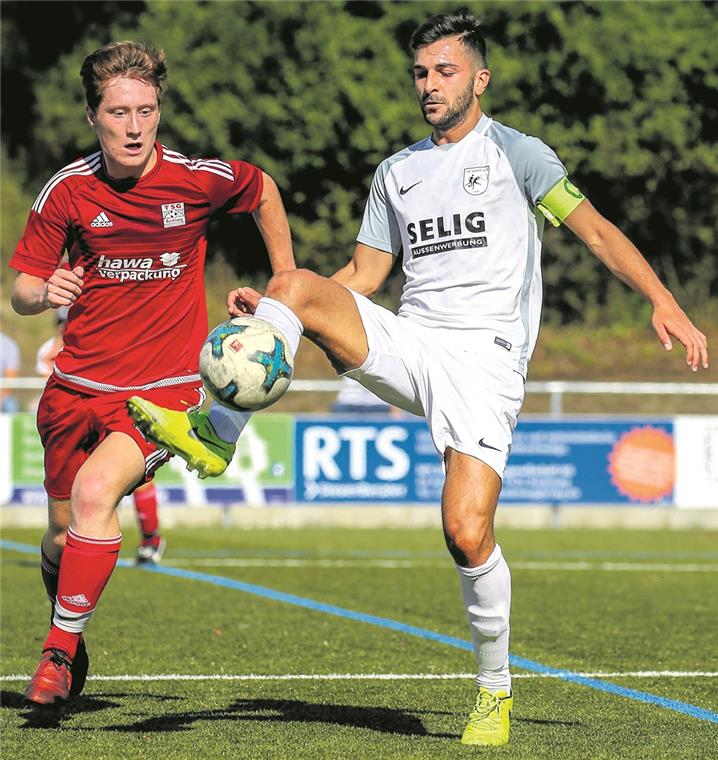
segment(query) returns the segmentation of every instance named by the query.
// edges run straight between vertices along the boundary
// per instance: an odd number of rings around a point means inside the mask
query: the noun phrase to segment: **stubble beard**
[[[465,91],[459,95],[457,99],[453,105],[449,107],[439,121],[433,121],[432,115],[424,112],[424,117],[426,122],[439,132],[447,132],[457,127],[466,119],[468,112],[473,104],[475,98],[473,85],[473,81],[467,87]]]

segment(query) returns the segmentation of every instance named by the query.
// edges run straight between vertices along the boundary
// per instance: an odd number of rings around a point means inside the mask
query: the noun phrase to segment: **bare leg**
[[[33,704],[52,705],[82,692],[88,668],[88,659],[83,637],[84,629],[115,566],[121,543],[116,507],[123,495],[143,477],[145,464],[141,451],[129,435],[117,432],[108,435],[81,467],[74,479],[70,502],[51,500],[48,529],[43,540],[43,576],[48,594],[54,600],[52,622],[38,667],[25,692],[26,699]]]
[[[70,524],[71,502],[67,500],[59,500],[48,496],[48,526],[42,539],[41,546],[44,553],[53,564],[59,565],[61,555],[65,545],[67,530]]]
[[[368,354],[367,338],[361,318],[352,295],[345,287],[332,280],[305,270],[294,270],[277,274],[270,280],[266,292],[267,296],[283,303],[294,312],[302,323],[306,337],[323,349],[337,370],[344,371],[361,366]]]
[[[73,484],[71,499],[71,524],[73,529],[79,533],[98,538],[106,538],[118,535],[120,531],[116,511],[117,504],[127,492],[144,477],[145,463],[139,448],[127,434],[114,432],[106,437],[79,470]]]
[[[115,566],[121,543],[116,507],[123,495],[140,480],[144,472],[144,459],[138,447],[131,437],[123,433],[113,432],[103,441],[80,468],[73,483],[70,510],[70,522],[59,568],[53,623],[44,649],[57,648],[73,657],[81,635]]]
[[[478,566],[487,560],[495,546],[495,541],[493,521],[502,482],[495,471],[483,462],[475,458],[448,448],[445,453],[446,478],[442,498],[442,518],[447,547],[458,565],[466,567]]]
[[[500,479],[494,470],[479,460],[448,448],[445,455],[446,479],[442,501],[442,516],[447,546],[456,562],[478,667],[477,684],[495,692],[512,690],[508,662],[511,582],[509,569],[495,540],[493,522],[501,485]]]

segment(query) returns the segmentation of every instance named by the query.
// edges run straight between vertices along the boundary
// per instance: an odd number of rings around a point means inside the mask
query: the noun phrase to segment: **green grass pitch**
[[[445,643],[296,605],[215,583],[121,566],[115,572],[87,631],[92,677],[81,697],[59,713],[37,714],[22,706],[25,678],[34,670],[46,629],[49,606],[44,597],[36,555],[9,548],[8,542],[37,546],[41,530],[4,530],[1,587],[2,757],[87,760],[258,758],[377,759],[490,757],[563,760],[718,758],[718,605],[716,591],[718,544],[715,533],[640,531],[503,531],[498,535],[513,574],[512,654],[546,666],[595,676],[600,680],[697,710],[699,715],[644,702],[626,693],[613,693],[514,667],[515,705],[510,746],[491,750],[463,747],[458,740],[474,694],[472,653]],[[468,641],[457,576],[437,530],[293,530],[179,529],[168,532],[168,549],[163,566],[234,580]],[[123,558],[132,560],[135,534],[126,530]]]

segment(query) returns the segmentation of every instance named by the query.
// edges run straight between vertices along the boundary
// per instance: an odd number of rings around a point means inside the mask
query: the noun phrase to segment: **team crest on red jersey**
[[[183,226],[186,224],[185,211],[185,206],[183,202],[175,202],[177,203],[162,204],[161,208],[162,210],[163,224],[165,228],[171,228],[179,226]]]

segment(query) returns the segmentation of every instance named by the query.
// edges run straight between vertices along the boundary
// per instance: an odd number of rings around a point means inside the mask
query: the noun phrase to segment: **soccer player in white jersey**
[[[649,300],[653,307],[653,326],[667,350],[675,338],[685,346],[690,369],[708,366],[707,343],[632,243],[597,211],[571,183],[557,155],[539,140],[502,125],[482,112],[480,98],[490,81],[484,40],[473,15],[433,16],[418,28],[412,39],[415,92],[432,135],[383,161],[375,174],[352,260],[329,280],[305,270],[281,273],[271,279],[264,298],[249,289],[234,290],[227,301],[231,315],[252,312],[280,328],[295,349],[302,333],[322,347],[338,371],[359,381],[387,402],[425,417],[446,471],[441,513],[447,546],[456,564],[476,656],[478,696],[461,740],[466,744],[499,745],[507,743],[512,699],[509,652],[510,571],[494,536],[493,521],[513,432],[522,403],[527,365],[536,341],[541,301],[540,249],[544,220],[568,226],[613,273]],[[134,407],[134,414],[152,436],[208,475],[226,466],[222,458],[201,446],[189,425],[201,430],[203,440],[236,436],[246,420],[216,406],[200,419],[165,411],[146,402]],[[391,271],[394,257],[401,253],[406,281],[398,315],[369,301]]]

